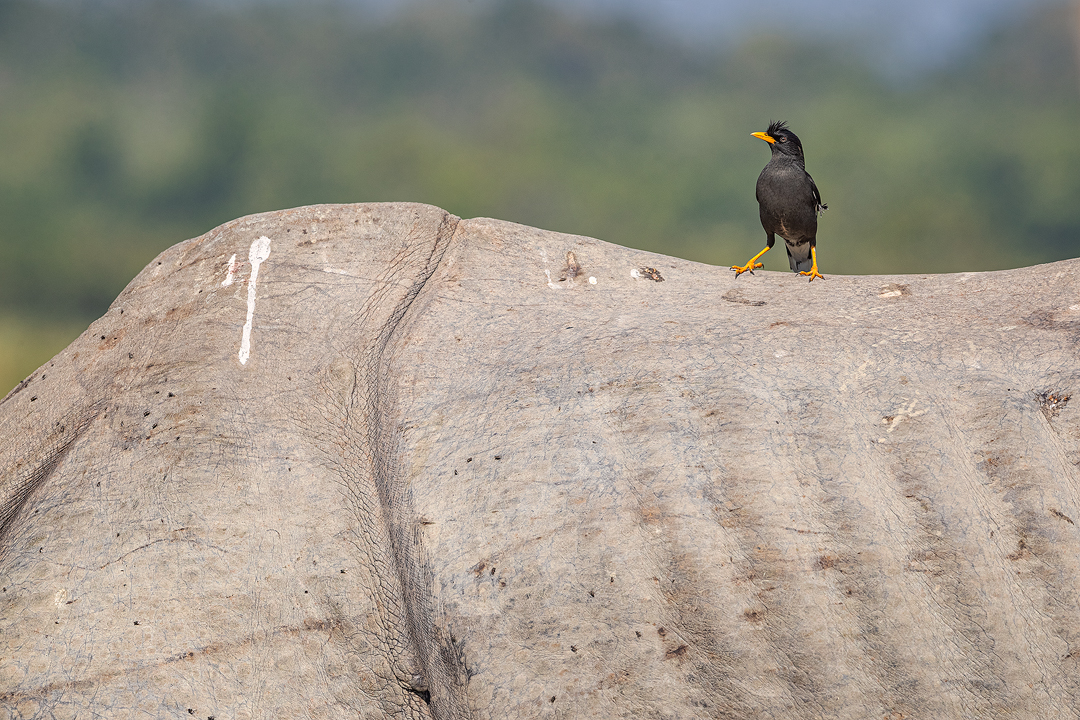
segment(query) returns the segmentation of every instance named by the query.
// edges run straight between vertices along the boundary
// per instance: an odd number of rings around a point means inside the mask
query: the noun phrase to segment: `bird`
[[[767,235],[767,246],[744,265],[731,267],[737,277],[744,272],[765,266],[756,261],[775,244],[775,235],[780,235],[785,241],[790,266],[792,271],[811,278],[824,278],[818,270],[816,254],[816,234],[819,215],[828,207],[822,200],[816,184],[805,168],[804,151],[800,140],[784,121],[772,121],[766,131],[750,134],[770,144],[771,158],[758,177],[756,191],[761,223]]]

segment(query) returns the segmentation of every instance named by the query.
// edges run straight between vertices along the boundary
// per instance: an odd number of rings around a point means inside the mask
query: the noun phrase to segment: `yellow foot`
[[[763,263],[755,263],[753,259],[743,266],[731,266],[731,269],[735,271],[737,277],[744,272],[753,272],[754,269],[764,267]]]
[[[812,266],[810,271],[800,271],[799,274],[805,276],[809,276],[810,278],[809,282],[812,282],[815,277],[825,279],[819,272],[816,257],[816,247],[812,246],[811,249]]]

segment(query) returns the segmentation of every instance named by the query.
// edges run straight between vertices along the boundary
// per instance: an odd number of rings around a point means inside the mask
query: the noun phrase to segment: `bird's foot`
[[[744,272],[749,272],[753,273],[754,269],[764,267],[763,263],[756,263],[753,259],[743,266],[733,266],[729,267],[736,272],[736,277],[737,277]]]
[[[799,274],[805,276],[809,276],[810,278],[809,282],[812,282],[815,277],[825,279],[819,272],[818,269],[816,254],[816,247],[812,245],[811,250],[812,266],[809,271],[800,271]]]

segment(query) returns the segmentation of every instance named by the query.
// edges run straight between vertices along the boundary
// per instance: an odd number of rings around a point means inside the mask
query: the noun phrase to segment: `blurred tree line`
[[[433,203],[463,217],[490,216],[720,265],[742,262],[763,245],[753,186],[770,153],[750,135],[773,119],[787,119],[804,141],[808,165],[831,208],[821,221],[819,255],[824,274],[990,271],[1080,255],[1080,91],[1066,8],[1050,7],[987,40],[961,62],[931,76],[900,82],[883,78],[871,61],[835,42],[813,44],[796,37],[758,36],[722,50],[693,49],[627,22],[574,20],[534,0],[504,0],[472,9],[437,3],[381,23],[335,4],[212,5],[176,0],[83,1],[0,0],[0,394],[73,339],[159,251],[240,215],[312,203],[406,200]],[[786,270],[786,260],[771,258],[768,268]]]

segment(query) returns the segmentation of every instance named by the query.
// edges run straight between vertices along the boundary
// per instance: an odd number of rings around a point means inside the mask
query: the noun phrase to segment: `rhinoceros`
[[[985,274],[829,277],[812,284],[786,271],[747,274],[493,219],[461,219],[427,204],[360,204],[306,207],[241,218],[162,252],[76,341],[15,388],[0,406],[0,718],[846,718],[865,720],[1080,717],[1080,417],[1080,260]]]

